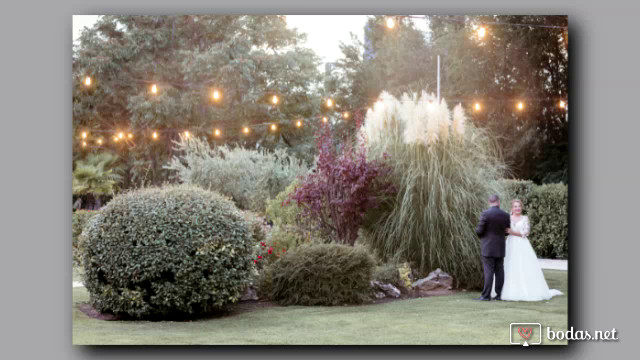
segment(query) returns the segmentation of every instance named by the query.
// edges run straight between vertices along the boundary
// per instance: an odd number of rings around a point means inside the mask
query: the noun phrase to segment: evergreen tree
[[[102,147],[108,146],[118,153],[126,165],[125,187],[138,182],[157,183],[167,180],[167,172],[161,168],[172,155],[173,141],[178,139],[182,131],[220,143],[237,143],[247,146],[260,146],[270,148],[281,146],[293,147],[311,140],[321,99],[317,85],[321,77],[317,69],[319,60],[311,50],[299,46],[305,35],[287,27],[282,16],[199,16],[102,16],[91,29],[85,29],[73,54],[73,98],[74,158],[98,145],[98,139],[102,139]],[[126,136],[116,142],[114,131],[123,131]],[[219,137],[213,136],[215,127],[222,131]],[[242,130],[245,125],[251,129],[247,135]],[[85,139],[80,136],[84,130],[90,135]],[[85,85],[86,76],[91,78],[91,85]],[[278,124],[275,131],[270,128],[270,124]],[[151,138],[154,131],[159,135],[157,139]],[[212,98],[217,89],[218,99]],[[275,95],[279,103],[272,103]],[[305,125],[298,128],[297,121]],[[154,84],[156,92],[151,91]]]

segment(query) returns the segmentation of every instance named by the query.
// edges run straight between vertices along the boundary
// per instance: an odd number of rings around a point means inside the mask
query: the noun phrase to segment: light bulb
[[[81,135],[83,139],[86,139],[87,137],[87,133],[86,132],[82,132],[82,135]]]
[[[245,126],[243,129],[244,134],[248,134],[249,132],[249,128]]]
[[[559,103],[559,107],[563,109],[565,109],[566,108],[566,104],[562,99]]]
[[[272,124],[270,127],[272,131],[276,131],[277,130],[277,126],[276,124]]]
[[[153,139],[157,139],[158,138],[158,134],[157,132],[153,132],[152,137]]]
[[[519,110],[523,110],[524,106],[523,102],[519,102],[517,105],[517,109]]]
[[[221,96],[219,91],[218,90],[214,90],[212,96],[213,100],[219,100]]]
[[[85,79],[84,83],[86,86],[90,86],[91,85],[91,81],[92,81],[90,77],[88,76],[86,76]]]
[[[158,90],[157,85],[155,84],[153,84],[151,88],[151,92],[154,94],[156,94]]]
[[[328,120],[327,117],[323,117],[322,120],[324,123],[327,123]]]
[[[481,38],[481,39],[485,37],[486,33],[486,28],[484,27],[480,27],[478,30],[478,37]]]
[[[277,96],[275,94],[272,98],[272,103],[275,104],[273,105],[278,104],[279,100]]]
[[[327,99],[326,103],[327,107],[331,107],[333,106],[333,102],[332,99]]]
[[[219,129],[215,129],[214,131],[214,135],[217,137],[218,136],[220,136],[220,131]]]
[[[296,127],[298,127],[298,128],[302,126],[302,123],[299,119],[296,123]]]
[[[481,106],[480,103],[475,103],[474,107],[475,111],[479,111],[481,110]]]
[[[395,22],[393,18],[392,17],[388,17],[386,21],[386,26],[390,29],[394,28],[395,26]]]
[[[348,112],[344,112],[343,115],[344,118],[347,119],[349,118],[349,113]]]

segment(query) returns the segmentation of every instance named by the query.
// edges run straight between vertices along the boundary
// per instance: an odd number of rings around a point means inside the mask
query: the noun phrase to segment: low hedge
[[[80,241],[80,236],[86,224],[92,217],[98,213],[98,211],[84,210],[76,210],[72,215],[72,246],[73,264],[78,266],[82,265],[82,245]]]
[[[281,254],[280,259],[265,269],[270,279],[269,286],[267,293],[271,299],[282,305],[328,305],[357,304],[370,301],[371,297],[371,290],[370,283],[375,265],[374,259],[364,247],[360,246],[353,247],[339,244],[315,244],[301,246]]]
[[[217,193],[190,186],[172,186],[164,188],[151,188],[134,191],[115,196],[87,226],[81,237],[85,240],[84,258],[85,284],[90,296],[91,305],[98,311],[126,315],[138,318],[197,315],[209,313],[239,299],[249,280],[253,270],[252,257],[252,235],[248,225],[233,202]]]
[[[506,192],[503,196],[502,207],[505,211],[509,211],[511,200],[517,198],[523,202],[524,208],[524,214],[529,216],[531,227],[529,238],[537,256],[541,258],[555,258],[566,259],[568,255],[568,186],[564,184],[554,184],[536,185],[532,182],[527,180],[502,180]]]

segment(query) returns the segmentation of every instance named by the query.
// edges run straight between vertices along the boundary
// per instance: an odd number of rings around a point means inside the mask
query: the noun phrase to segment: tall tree
[[[488,127],[499,137],[507,162],[511,165],[513,176],[541,182],[568,182],[568,117],[566,105],[568,98],[568,59],[567,16],[474,16],[449,18],[436,16],[430,18],[430,23],[435,52],[442,54],[442,84],[444,97],[463,101],[477,126]],[[486,34],[481,38],[476,31],[485,24]],[[505,24],[529,24],[537,26],[509,25]],[[477,101],[480,105],[480,112],[474,106]],[[521,110],[517,105],[520,101],[524,104]]]
[[[167,173],[161,167],[172,154],[172,140],[177,140],[183,130],[197,136],[206,136],[212,141],[253,146],[274,147],[282,143],[291,146],[310,140],[314,130],[314,120],[321,101],[317,88],[321,77],[317,69],[319,60],[311,50],[301,47],[304,35],[288,27],[283,16],[204,16],[104,16],[91,28],[84,31],[73,55],[73,123],[75,132],[74,153],[76,157],[91,148],[109,146],[127,163],[125,186],[142,181],[156,183],[166,180]],[[122,131],[126,136],[117,140],[115,131]],[[213,132],[217,127],[221,131],[218,137]],[[86,77],[91,77],[90,86],[85,83]],[[249,134],[242,131],[245,126],[250,128]],[[82,138],[81,132],[87,132],[88,138]],[[157,131],[157,139],[151,136]],[[299,128],[298,121],[305,125]]]
[[[568,45],[566,16],[431,16],[426,19],[431,31],[424,35],[406,18],[400,18],[393,29],[386,28],[384,16],[371,17],[365,28],[365,41],[342,45],[343,57],[339,62],[340,73],[334,87],[341,98],[346,98],[352,108],[368,107],[384,89],[395,95],[423,90],[435,92],[437,55],[441,56],[441,94],[448,102],[462,102],[477,126],[491,129],[500,140],[506,161],[510,164],[513,177],[531,179],[538,182],[568,181],[568,118],[566,108],[559,107],[560,101],[568,101]],[[486,23],[486,34],[481,39],[477,34],[477,29]],[[494,24],[496,23],[543,25],[543,27]],[[522,111],[516,107],[518,101],[524,102]],[[479,102],[481,111],[476,111],[474,105]]]

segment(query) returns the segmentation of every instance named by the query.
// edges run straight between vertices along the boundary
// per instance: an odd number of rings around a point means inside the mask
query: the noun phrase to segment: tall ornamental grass
[[[393,168],[391,179],[397,190],[396,195],[388,199],[385,206],[371,214],[365,228],[365,239],[386,258],[412,262],[414,267],[424,273],[440,267],[455,277],[458,286],[474,288],[482,286],[482,272],[479,240],[474,231],[479,215],[487,206],[487,197],[493,193],[502,194],[502,189],[498,179],[502,178],[506,170],[494,141],[486,132],[469,124],[461,105],[456,106],[451,113],[444,99],[439,105],[434,97],[423,92],[419,95],[405,95],[399,100],[384,92],[379,102],[367,113],[364,124],[360,131],[365,135],[370,157],[381,158],[387,153],[387,161]]]
[[[245,149],[241,147],[220,146],[212,147],[204,140],[196,138],[186,138],[182,137],[175,148],[180,155],[173,158],[165,168],[175,171],[178,178],[182,183],[196,185],[206,189],[215,191],[232,198],[236,205],[242,209],[264,213],[268,200],[275,197],[299,176],[305,174],[308,169],[305,163],[280,149],[274,151]]]

